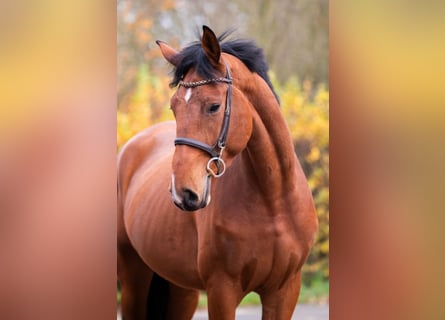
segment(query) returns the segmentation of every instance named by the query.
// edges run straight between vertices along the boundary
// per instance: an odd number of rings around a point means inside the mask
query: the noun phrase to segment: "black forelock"
[[[253,40],[245,39],[241,39],[224,41],[232,31],[226,31],[218,37],[222,52],[230,54],[241,60],[251,72],[255,72],[264,79],[278,100],[279,101],[278,97],[275,92],[268,76],[268,66],[262,49],[258,47]],[[201,41],[196,41],[181,50],[175,58],[178,62],[173,71],[173,78],[170,84],[171,87],[176,87],[191,68],[195,68],[196,72],[205,79],[209,79],[217,76],[216,71],[207,58],[201,45]]]

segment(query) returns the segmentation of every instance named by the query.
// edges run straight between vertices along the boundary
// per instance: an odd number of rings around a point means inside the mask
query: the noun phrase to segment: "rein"
[[[186,88],[194,88],[203,85],[220,82],[229,84],[226,95],[226,102],[223,121],[219,135],[216,143],[212,146],[200,141],[194,139],[183,137],[179,137],[174,140],[174,145],[187,145],[201,150],[209,154],[211,158],[208,162],[206,168],[209,176],[216,178],[220,177],[224,174],[226,167],[224,160],[222,158],[222,154],[226,144],[230,120],[231,110],[232,86],[232,78],[227,64],[225,64],[226,70],[226,77],[202,80],[194,82],[187,82],[181,81],[177,84]],[[216,172],[210,168],[213,161],[217,168],[217,172]]]

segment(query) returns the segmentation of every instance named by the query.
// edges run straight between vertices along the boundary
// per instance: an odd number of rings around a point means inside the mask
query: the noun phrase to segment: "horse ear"
[[[220,63],[221,50],[218,39],[217,38],[213,31],[208,27],[204,25],[203,28],[203,33],[201,41],[202,47],[203,48],[206,55],[213,67],[218,67]]]
[[[174,66],[176,66],[178,63],[179,62],[177,58],[178,51],[174,49],[164,42],[159,40],[156,40],[157,45],[160,47],[161,51],[162,54],[167,61]]]

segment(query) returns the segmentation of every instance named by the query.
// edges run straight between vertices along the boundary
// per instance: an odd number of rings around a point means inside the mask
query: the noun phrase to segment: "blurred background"
[[[170,98],[175,90],[168,87],[171,68],[162,57],[155,40],[163,40],[178,50],[190,43],[199,39],[203,24],[207,25],[218,35],[230,28],[234,30],[230,38],[251,38],[264,50],[270,69],[270,76],[276,91],[280,97],[282,111],[288,123],[293,139],[296,153],[302,165],[313,193],[320,224],[314,248],[304,268],[303,285],[299,302],[310,303],[327,303],[329,288],[329,110],[328,15],[328,0],[277,0],[241,1],[197,0],[192,2],[183,0],[117,0],[117,88],[118,92],[117,123],[117,144],[119,149],[132,135],[155,123],[174,118],[168,106]],[[246,298],[244,303],[258,303],[258,297],[253,294]]]

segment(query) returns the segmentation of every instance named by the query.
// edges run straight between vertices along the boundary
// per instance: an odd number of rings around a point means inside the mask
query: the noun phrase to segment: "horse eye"
[[[216,104],[211,104],[208,110],[209,113],[214,113],[218,111],[220,107],[220,104],[218,104],[214,103]]]

